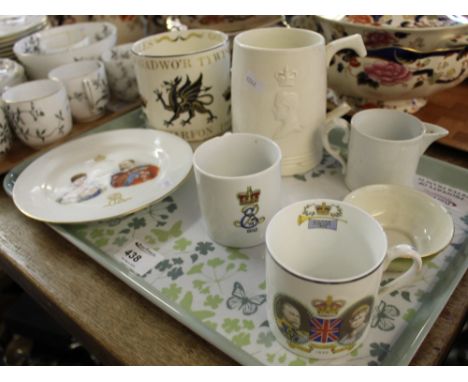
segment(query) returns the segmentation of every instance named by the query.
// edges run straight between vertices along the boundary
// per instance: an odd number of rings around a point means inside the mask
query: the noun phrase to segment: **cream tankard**
[[[320,129],[326,118],[327,67],[336,52],[343,49],[353,49],[361,56],[366,56],[366,51],[361,36],[355,35],[343,38],[326,45],[322,35],[308,30],[289,28],[261,28],[240,33],[234,40],[232,74],[232,101],[233,131],[254,133],[263,135],[273,139],[279,144],[283,154],[281,165],[282,175],[291,175],[308,171],[320,162],[322,155],[322,146],[320,136]]]

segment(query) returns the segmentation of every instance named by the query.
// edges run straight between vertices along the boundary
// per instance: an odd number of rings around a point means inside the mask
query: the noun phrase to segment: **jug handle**
[[[332,59],[335,54],[339,51],[345,49],[351,49],[355,51],[360,57],[365,57],[367,54],[367,52],[363,41],[361,35],[357,34],[353,34],[353,35],[341,38],[331,42],[326,45],[326,62],[328,67]]]

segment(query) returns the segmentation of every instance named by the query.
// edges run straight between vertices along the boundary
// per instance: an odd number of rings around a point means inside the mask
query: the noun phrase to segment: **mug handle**
[[[416,251],[410,246],[406,244],[402,244],[394,246],[388,249],[386,258],[384,262],[384,271],[394,259],[399,258],[405,258],[412,259],[413,263],[411,267],[404,273],[389,283],[384,286],[380,287],[378,294],[380,298],[381,297],[386,294],[390,292],[400,288],[411,283],[416,275],[421,272],[422,268],[422,260],[420,254]]]
[[[336,128],[342,129],[345,132],[342,138],[342,142],[346,144],[349,142],[350,128],[350,124],[345,120],[341,118],[336,118],[331,120],[326,120],[325,124],[322,127],[321,132],[321,136],[322,144],[326,151],[341,164],[342,168],[342,173],[345,174],[347,169],[346,159],[341,155],[340,150],[333,148],[330,143],[329,139],[329,135],[332,130]]]

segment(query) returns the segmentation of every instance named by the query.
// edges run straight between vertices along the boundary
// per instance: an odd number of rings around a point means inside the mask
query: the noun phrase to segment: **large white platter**
[[[174,135],[150,129],[130,128],[90,135],[64,144],[50,151],[37,159],[27,167],[17,179],[13,192],[14,203],[26,216],[51,223],[81,223],[107,219],[129,214],[139,210],[163,198],[172,192],[189,175],[192,165],[192,149],[188,143]]]

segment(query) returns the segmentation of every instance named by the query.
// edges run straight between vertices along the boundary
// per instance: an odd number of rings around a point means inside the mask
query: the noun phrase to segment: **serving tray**
[[[365,342],[348,356],[330,362],[298,357],[278,344],[268,327],[265,302],[257,305],[255,296],[265,294],[264,245],[246,249],[227,248],[215,243],[206,235],[197,202],[195,182],[192,176],[175,192],[162,201],[132,215],[121,218],[79,225],[49,225],[56,231],[121,280],[162,309],[240,363],[247,365],[318,365],[329,364],[352,365],[408,365],[412,358],[468,267],[468,171],[428,157],[422,157],[414,186],[445,204],[454,219],[455,233],[450,245],[438,255],[425,259],[423,272],[413,285],[386,296],[376,307],[371,322],[371,328]],[[343,199],[347,192],[339,164],[326,154],[320,164],[305,175],[283,178],[283,206],[302,199],[321,197]],[[144,126],[144,121],[139,109],[112,121],[92,131]],[[29,162],[24,162],[9,172],[4,180],[4,188],[11,195],[15,180]],[[383,282],[389,282],[396,274],[392,272],[385,272]],[[135,266],[133,260],[139,257],[144,259],[143,266]]]

